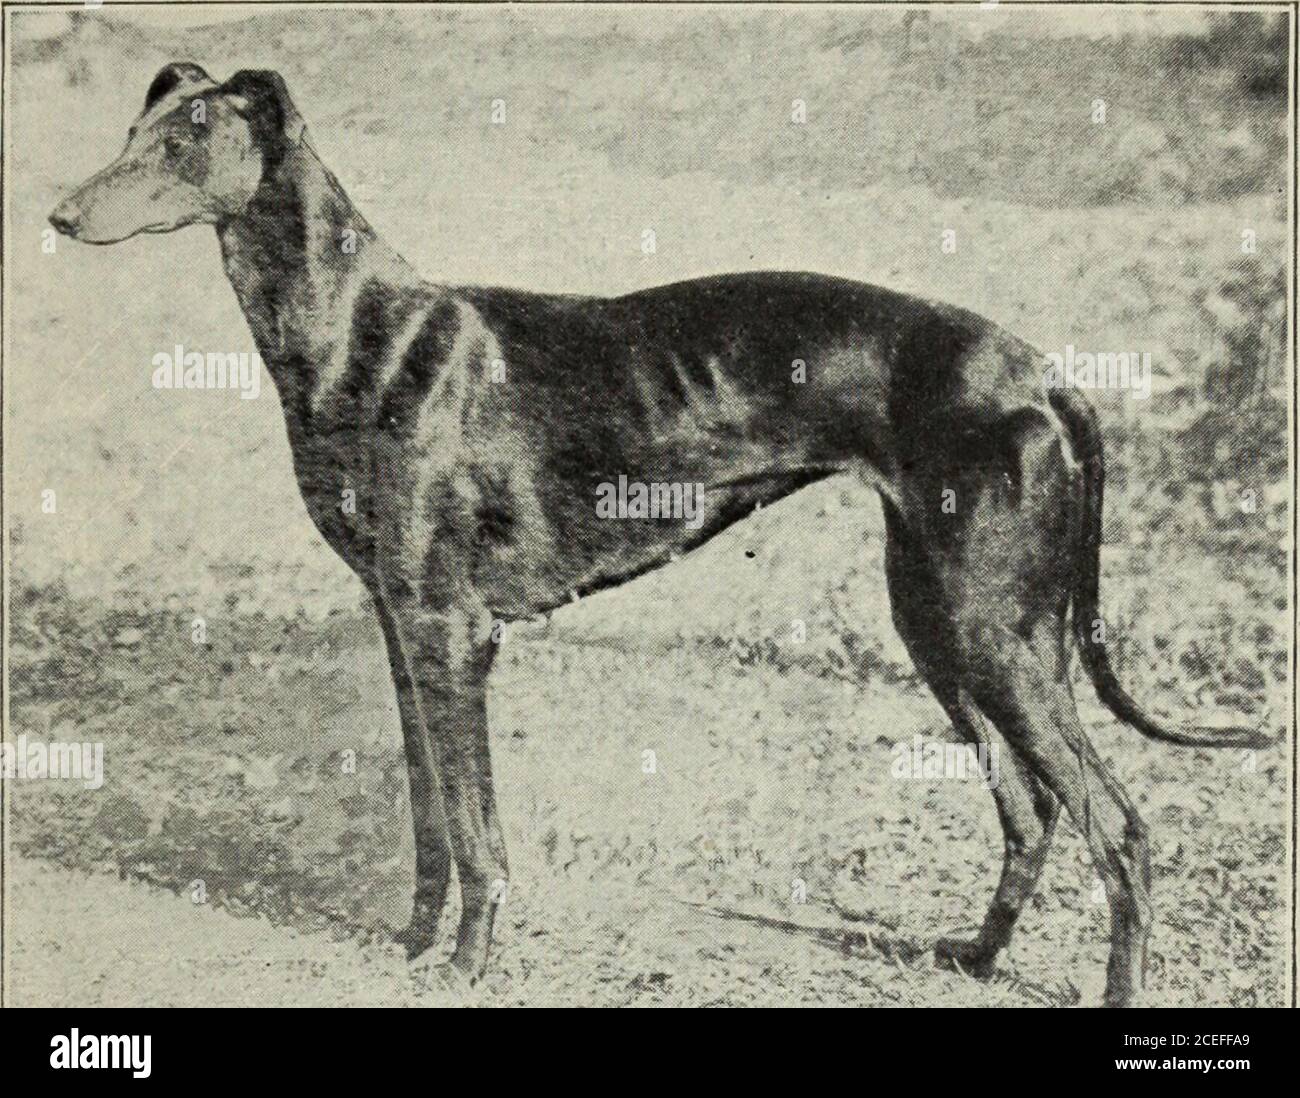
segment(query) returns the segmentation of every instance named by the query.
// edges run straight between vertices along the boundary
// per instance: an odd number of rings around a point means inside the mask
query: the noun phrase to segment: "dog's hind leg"
[[[1060,799],[1086,839],[1098,873],[1105,886],[1111,913],[1111,946],[1105,1000],[1106,1005],[1127,1005],[1142,983],[1151,918],[1148,832],[1126,794],[1104,765],[1087,738],[1069,690],[1047,673],[1029,643],[1001,625],[971,624],[964,663],[973,672],[969,680],[972,696],[1052,793]]]
[[[1049,855],[1060,803],[1032,773],[1001,736],[991,730],[991,741],[1003,747],[1000,773],[993,792],[1004,835],[1004,860],[998,884],[978,933],[974,939],[939,938],[935,945],[936,959],[942,964],[955,964],[979,978],[991,975],[997,953],[1007,946],[1022,909],[1034,893]],[[985,728],[990,728],[963,690],[960,703],[980,717]]]
[[[1064,456],[1057,431],[1046,420],[1037,424],[1026,421],[1004,441],[1015,462],[1004,474],[994,465],[964,466],[963,508],[958,514],[935,514],[932,520],[943,535],[935,537],[928,555],[938,579],[953,671],[963,688],[1039,780],[1062,803],[1088,843],[1096,869],[1106,889],[1111,915],[1111,945],[1105,999],[1107,1005],[1127,1005],[1142,984],[1151,918],[1148,832],[1130,800],[1089,743],[1069,685],[1063,638],[1077,560],[1078,473]]]
[[[957,964],[966,972],[982,979],[992,974],[997,953],[1008,944],[1017,918],[1036,887],[1048,855],[1060,803],[1009,746],[998,730],[984,717],[960,683],[951,660],[944,650],[947,641],[940,596],[923,554],[915,552],[899,516],[887,505],[886,570],[894,622],[916,667],[948,715],[959,738],[972,745],[982,746],[997,763],[992,789],[1004,836],[1004,861],[997,888],[977,936],[971,940],[941,939],[935,945],[936,958],[943,964]]]

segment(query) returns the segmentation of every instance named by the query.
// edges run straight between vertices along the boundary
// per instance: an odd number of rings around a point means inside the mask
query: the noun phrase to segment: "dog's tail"
[[[1103,443],[1097,412],[1085,397],[1069,388],[1053,388],[1047,393],[1052,407],[1065,423],[1076,459],[1082,463],[1084,475],[1083,524],[1076,563],[1076,581],[1073,597],[1073,628],[1083,661],[1101,700],[1116,716],[1148,737],[1186,746],[1257,748],[1269,746],[1274,740],[1264,729],[1241,726],[1217,727],[1190,725],[1171,727],[1150,716],[1122,686],[1112,666],[1103,641],[1098,638],[1100,566],[1105,469]]]

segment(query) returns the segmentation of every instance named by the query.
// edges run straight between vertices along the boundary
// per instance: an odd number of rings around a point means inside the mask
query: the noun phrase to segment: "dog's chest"
[[[367,432],[355,425],[334,423],[308,434],[290,435],[296,479],[308,513],[326,543],[365,579],[372,567],[374,538],[371,449]]]

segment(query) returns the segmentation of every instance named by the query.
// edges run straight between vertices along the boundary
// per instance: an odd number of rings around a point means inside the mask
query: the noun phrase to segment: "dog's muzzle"
[[[50,223],[59,233],[72,238],[76,238],[81,230],[83,214],[79,207],[70,200],[65,199],[53,210],[48,219]]]

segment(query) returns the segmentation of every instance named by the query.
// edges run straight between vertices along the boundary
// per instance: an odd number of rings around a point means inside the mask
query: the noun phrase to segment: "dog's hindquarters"
[[[1007,846],[1003,876],[980,935],[974,943],[941,943],[940,951],[977,969],[991,967],[992,954],[1009,939],[1011,924],[1036,883],[1046,857],[1057,802],[1062,803],[1086,839],[1110,903],[1113,933],[1105,1001],[1123,1005],[1141,985],[1150,920],[1149,861],[1145,829],[1133,806],[1088,741],[1072,695],[1068,670],[1069,617],[1086,509],[1086,486],[1056,417],[1048,408],[1031,404],[1007,412],[967,438],[959,453],[953,435],[936,441],[932,455],[908,474],[900,495],[905,504],[891,515],[889,579],[896,619],[925,676],[964,737],[989,737],[1012,756],[1002,767],[1003,786],[997,793]]]

